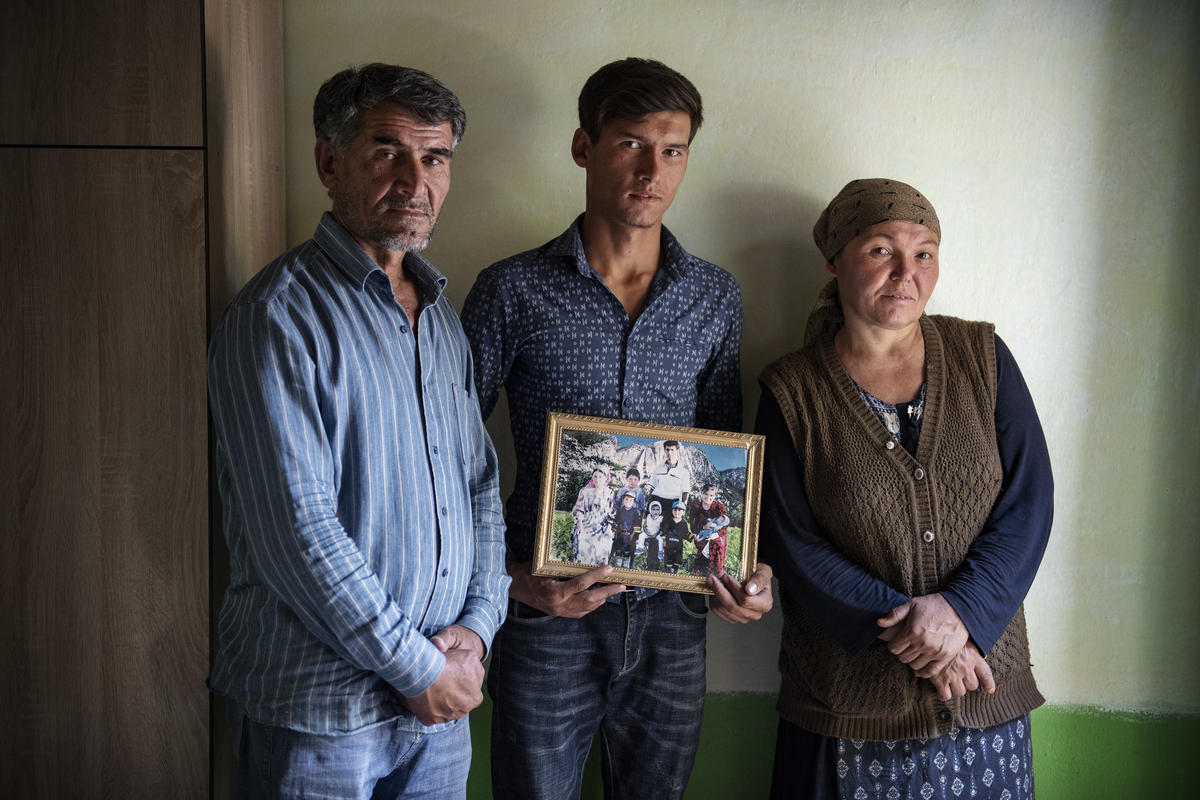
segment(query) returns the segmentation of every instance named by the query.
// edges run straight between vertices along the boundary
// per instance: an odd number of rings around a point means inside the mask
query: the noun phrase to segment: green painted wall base
[[[1036,792],[1039,800],[1190,800],[1200,794],[1192,760],[1200,749],[1200,716],[1150,715],[1061,706],[1040,708],[1032,714]],[[774,694],[721,694],[707,696],[700,749],[686,796],[687,800],[765,798],[769,788],[777,718]],[[491,796],[489,747],[491,704],[486,698],[483,706],[472,714],[473,762],[468,787],[468,799],[483,800]],[[586,769],[581,800],[601,800],[603,793],[597,754],[594,748]]]

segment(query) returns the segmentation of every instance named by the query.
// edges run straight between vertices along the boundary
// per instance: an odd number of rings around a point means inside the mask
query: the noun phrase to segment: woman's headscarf
[[[932,203],[911,185],[892,179],[873,178],[851,180],[833,199],[821,214],[813,228],[814,242],[829,263],[847,243],[871,226],[881,223],[895,221],[913,222],[926,226],[941,240],[940,222]],[[831,280],[820,292],[808,319],[805,334],[805,344],[842,327],[844,320],[835,280]]]
[[[940,223],[932,204],[911,185],[892,179],[854,179],[840,191],[821,214],[813,228],[814,241],[828,262],[851,240],[869,227],[883,222],[898,221],[914,222],[926,226],[941,240]]]

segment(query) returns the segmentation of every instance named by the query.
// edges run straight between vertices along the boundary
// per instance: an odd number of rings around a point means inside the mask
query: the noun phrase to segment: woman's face
[[[922,314],[938,279],[938,238],[930,229],[917,223],[893,221],[876,224],[853,239],[827,265],[827,271],[837,279],[839,295],[847,326],[864,325],[891,330],[901,330],[915,324]]]
[[[595,469],[592,475],[592,479],[595,486],[599,487],[607,484],[607,477],[603,470]]]

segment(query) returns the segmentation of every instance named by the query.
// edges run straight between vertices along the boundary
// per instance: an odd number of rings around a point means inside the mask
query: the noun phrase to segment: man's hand
[[[402,700],[424,725],[453,721],[465,716],[483,701],[481,689],[485,673],[481,661],[485,651],[482,641],[474,631],[458,624],[440,630],[431,640],[446,657],[446,664],[438,678],[424,693]]]
[[[930,678],[942,672],[967,643],[969,633],[958,615],[939,593],[914,598],[906,603],[893,609],[884,617],[877,620],[877,624],[885,629],[878,638],[888,643],[888,650],[912,669],[918,677]]]
[[[477,633],[469,628],[458,624],[445,627],[430,639],[440,651],[445,654],[452,650],[459,649],[470,650],[481,662],[485,654],[485,648],[481,639]]]
[[[973,642],[968,642],[950,662],[944,670],[930,679],[942,701],[947,701],[953,697],[961,697],[967,693],[981,688],[989,694],[994,693],[996,686],[992,671]]]
[[[510,562],[507,567],[512,580],[509,593],[512,598],[553,616],[572,618],[582,617],[596,609],[610,597],[623,591],[626,587],[621,584],[608,584],[590,588],[613,571],[611,565],[604,565],[567,580],[533,576],[530,562]]]
[[[714,593],[710,603],[710,610],[727,622],[739,624],[758,620],[773,607],[771,584],[773,572],[770,566],[760,562],[755,571],[744,585],[739,585],[735,579],[727,574],[722,574],[719,579],[713,575],[708,575],[707,582]]]

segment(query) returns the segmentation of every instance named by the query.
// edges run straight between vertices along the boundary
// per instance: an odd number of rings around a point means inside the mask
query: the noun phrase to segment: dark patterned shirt
[[[662,265],[652,281],[643,312],[634,322],[586,259],[579,231],[582,215],[563,234],[539,248],[509,258],[482,271],[465,302],[461,317],[472,346],[481,409],[486,419],[493,410],[501,387],[506,387],[517,462],[516,486],[506,505],[510,558],[530,560],[538,507],[546,416],[551,411],[734,431],[741,430],[742,408],[740,379],[741,297],[735,278],[718,267],[688,254],[664,227],[662,231]]]

